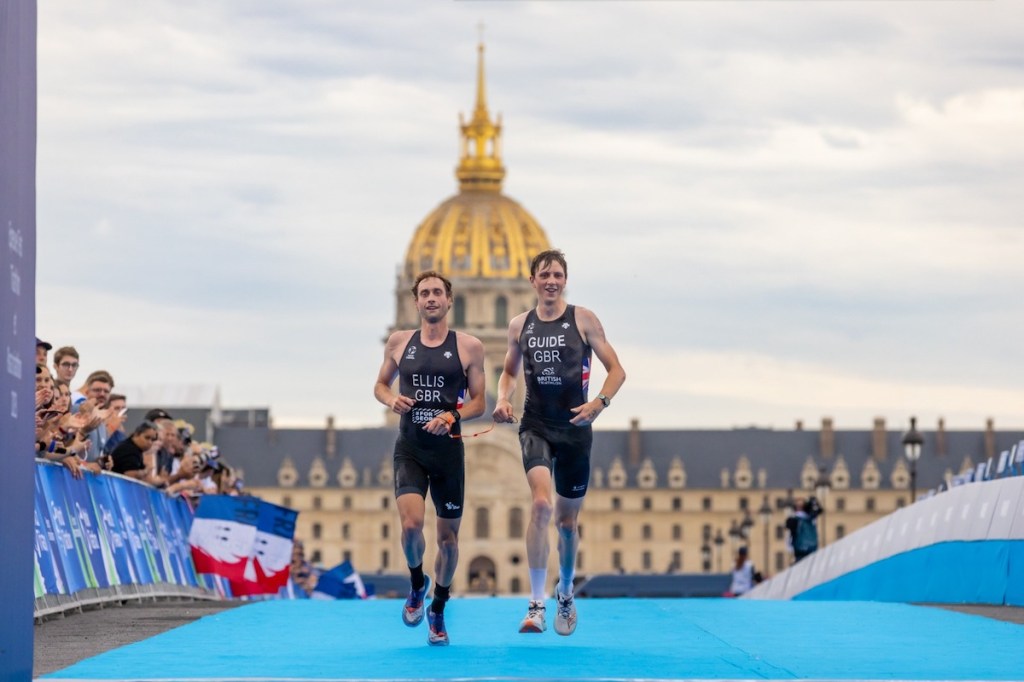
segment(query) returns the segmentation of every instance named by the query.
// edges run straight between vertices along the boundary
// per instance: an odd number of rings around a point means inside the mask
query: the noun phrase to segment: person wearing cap
[[[48,363],[48,352],[53,349],[51,343],[41,340],[37,335],[36,340],[36,364],[46,366]]]

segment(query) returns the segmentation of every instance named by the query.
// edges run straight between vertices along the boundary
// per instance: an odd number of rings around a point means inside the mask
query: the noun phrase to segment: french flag
[[[268,503],[254,497],[239,496],[207,495],[201,500],[189,534],[192,555],[198,572],[215,574],[230,580],[233,588],[238,587],[237,593],[258,594],[276,592],[287,583],[297,511]]]

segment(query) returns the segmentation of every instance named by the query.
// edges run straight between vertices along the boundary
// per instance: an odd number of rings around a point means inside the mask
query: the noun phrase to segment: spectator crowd
[[[166,410],[159,408],[148,410],[143,421],[129,430],[125,427],[128,408],[126,396],[115,392],[115,380],[107,370],[94,370],[76,387],[75,381],[80,365],[80,355],[73,345],[60,347],[53,354],[51,371],[48,359],[53,344],[36,338],[35,453],[37,458],[57,462],[66,467],[75,478],[82,478],[85,472],[96,474],[107,471],[133,478],[165,490],[168,494],[194,496],[205,494],[244,495],[243,483],[234,470],[221,459],[215,444],[194,440],[195,428],[183,420],[176,420]]]

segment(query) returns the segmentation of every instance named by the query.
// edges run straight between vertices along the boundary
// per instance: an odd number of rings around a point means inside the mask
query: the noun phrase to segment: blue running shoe
[[[420,624],[424,617],[424,601],[431,585],[431,580],[429,576],[425,576],[425,580],[423,588],[419,590],[410,590],[409,594],[405,602],[402,613],[402,619],[405,624],[410,627],[414,627]]]
[[[428,644],[432,646],[447,646],[449,643],[448,635],[445,626],[443,613],[435,613],[432,611],[428,611]]]

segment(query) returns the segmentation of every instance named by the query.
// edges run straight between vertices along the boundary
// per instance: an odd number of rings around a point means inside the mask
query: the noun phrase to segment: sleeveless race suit
[[[523,359],[523,368],[526,387],[526,398],[520,434],[525,469],[544,464],[553,470],[557,492],[564,497],[580,497],[585,494],[589,476],[589,458],[593,432],[589,425],[579,427],[568,422],[575,416],[570,409],[587,403],[592,350],[583,340],[576,323],[575,306],[568,305],[562,315],[551,321],[540,321],[535,308],[527,314],[518,342]]]
[[[396,496],[414,491],[425,496],[429,490],[439,516],[446,518],[461,517],[464,492],[464,447],[461,439],[452,438],[449,434],[432,435],[422,427],[438,414],[461,408],[467,385],[467,380],[458,349],[456,331],[450,331],[440,346],[428,347],[422,343],[420,331],[416,331],[405,346],[398,364],[400,394],[414,399],[415,403],[411,410],[401,416],[398,437],[395,448],[395,482]],[[460,435],[460,421],[452,425],[451,435]]]

